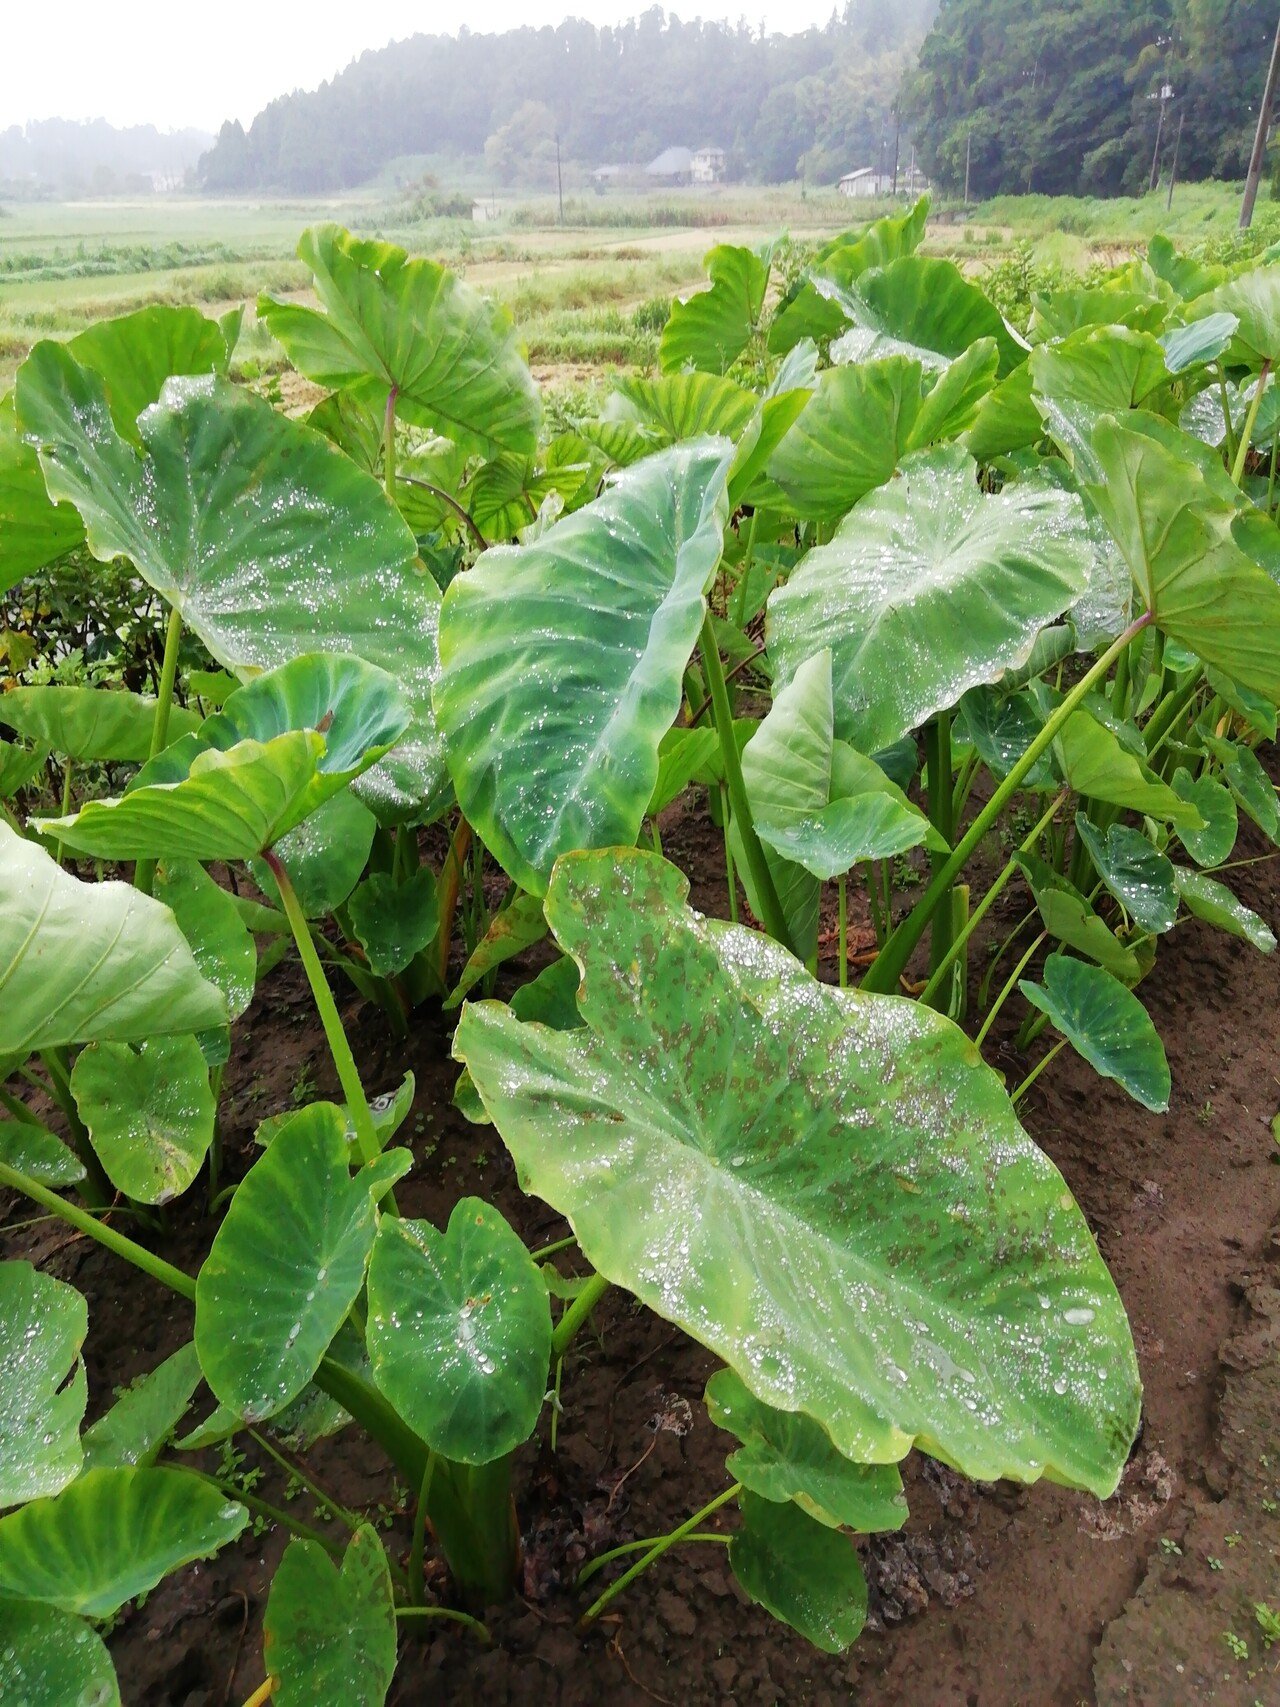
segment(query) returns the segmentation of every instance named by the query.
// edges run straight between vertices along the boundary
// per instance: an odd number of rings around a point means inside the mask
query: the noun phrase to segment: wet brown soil
[[[918,1458],[907,1471],[912,1516],[903,1534],[866,1544],[873,1626],[846,1658],[825,1657],[742,1600],[716,1547],[669,1553],[585,1639],[575,1632],[574,1573],[596,1550],[668,1529],[722,1488],[727,1440],[708,1423],[700,1399],[713,1360],[671,1328],[616,1293],[608,1295],[565,1370],[557,1451],[542,1437],[519,1454],[518,1503],[526,1547],[521,1600],[493,1617],[491,1648],[436,1623],[404,1647],[392,1701],[549,1707],[859,1703],[857,1707],[1075,1707],[1080,1704],[1280,1703],[1280,1681],[1252,1609],[1258,1599],[1280,1608],[1280,1428],[1278,1412],[1280,1166],[1269,1122],[1280,1106],[1280,964],[1196,923],[1167,938],[1144,994],[1167,1045],[1175,1088],[1168,1116],[1150,1116],[1067,1051],[1023,1104],[1023,1119],[1077,1194],[1131,1313],[1146,1389],[1145,1430],[1118,1495],[1106,1504],[1053,1487],[976,1487]],[[174,1577],[120,1617],[111,1639],[128,1707],[214,1707],[242,1702],[262,1679],[261,1618],[284,1536],[269,1529]],[[453,1108],[447,1022],[434,1007],[419,1012],[406,1042],[346,992],[343,1005],[370,1090],[389,1091],[409,1067],[418,1081],[414,1111],[401,1133],[419,1164],[397,1193],[404,1212],[441,1221],[464,1191],[491,1197],[534,1245],[566,1230],[552,1210],[519,1194],[510,1162],[492,1129],[470,1127]],[[90,1413],[191,1335],[190,1309],[54,1221],[5,1235],[5,1255],[25,1255],[79,1286],[90,1300]],[[240,1028],[227,1090],[228,1164],[233,1176],[253,1161],[252,1130],[268,1113],[337,1089],[300,975],[286,966],[270,976]],[[406,1494],[354,1428],[320,1445],[308,1461],[320,1483],[346,1504],[382,1514],[390,1547],[407,1548]],[[694,904],[724,912],[720,835],[703,819],[677,814],[664,828],[666,853],[694,875]],[[195,1198],[178,1209],[159,1249],[194,1271],[215,1227]],[[1280,926],[1280,861],[1232,874],[1242,899]],[[1001,1026],[995,1061],[1016,1084],[1031,1065],[1013,1046],[1014,1021]],[[282,1501],[293,1491],[269,1464],[257,1491]],[[1011,930],[1026,902],[1011,892],[992,933]],[[1238,857],[1265,855],[1262,837],[1248,833]],[[1231,1629],[1250,1652],[1239,1662],[1223,1638]],[[27,1221],[27,1211],[6,1199],[5,1222]],[[314,1502],[303,1494],[292,1509],[315,1522]],[[250,1446],[239,1473],[267,1462]],[[854,907],[854,944],[866,923]]]

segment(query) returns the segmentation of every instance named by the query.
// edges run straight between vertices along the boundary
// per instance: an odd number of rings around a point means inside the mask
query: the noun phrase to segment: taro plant
[[[1280,688],[1271,365],[1280,348],[1280,269],[1205,273],[1161,248],[1096,286],[1038,298],[1025,339],[951,263],[919,256],[927,206],[826,243],[770,307],[770,257],[723,245],[709,257],[710,289],[672,312],[655,375],[625,376],[601,415],[544,439],[537,393],[505,317],[434,263],[324,227],[302,239],[320,306],[264,301],[260,311],[298,369],[330,392],[303,425],[228,379],[224,343],[189,323],[127,316],[90,347],[38,345],[2,415],[5,576],[16,581],[81,539],[99,561],[123,560],[169,607],[157,695],[27,689],[0,702],[9,823],[0,827],[0,1180],[177,1296],[191,1339],[84,1429],[86,1299],[20,1260],[0,1265],[7,1344],[0,1502],[0,1685],[36,1705],[120,1698],[96,1624],[257,1517],[292,1532],[266,1604],[261,1702],[385,1701],[403,1627],[444,1618],[471,1640],[519,1580],[522,1446],[574,1426],[575,1342],[610,1287],[641,1301],[718,1357],[705,1404],[730,1441],[723,1484],[691,1491],[686,1521],[592,1558],[577,1583],[588,1626],[671,1547],[723,1543],[745,1593],[826,1650],[847,1648],[867,1616],[858,1539],[906,1521],[901,1464],[915,1448],[977,1479],[1051,1480],[1106,1498],[1139,1428],[1140,1378],[1124,1309],[1065,1181],[1020,1124],[1019,1105],[1066,1045],[1153,1111],[1169,1105],[1169,1064],[1139,994],[1160,938],[1190,914],[1272,950],[1272,932],[1227,885],[1241,810],[1280,843],[1280,805],[1256,749],[1275,734]],[[440,1225],[406,1213],[419,1172],[401,1131],[415,1087],[371,1104],[329,975],[339,970],[402,1031],[429,997],[456,1015],[457,1106],[508,1146],[522,1188],[563,1216],[571,1236],[535,1253],[494,1206],[464,1195]],[[284,952],[302,963],[342,1094],[263,1121],[253,1164],[217,1168],[220,1222],[195,1273],[157,1254],[150,1217],[218,1159],[217,1085],[257,982]],[[409,1492],[406,1532],[393,1543],[281,1453],[349,1427],[378,1445]],[[209,1469],[201,1451],[246,1437],[302,1478],[348,1533],[341,1541]],[[727,921],[696,912],[663,834],[705,803],[723,848]],[[17,804],[26,766],[65,761],[63,811],[27,817]],[[980,1051],[1011,1003],[1027,1068],[1009,1088]],[[550,961],[505,1002],[492,999],[497,969],[546,937]],[[1026,916],[972,968],[997,900],[1017,885]],[[122,766],[123,789],[76,790],[81,765]],[[182,670],[185,631],[227,679]],[[850,920],[864,906],[871,949],[853,953]]]

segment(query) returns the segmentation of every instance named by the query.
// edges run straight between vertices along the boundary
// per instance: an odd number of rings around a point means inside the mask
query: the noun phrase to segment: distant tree
[[[529,100],[522,103],[505,123],[484,142],[484,158],[487,165],[502,184],[542,182],[554,169],[556,125],[556,116],[551,107],[542,102]]]

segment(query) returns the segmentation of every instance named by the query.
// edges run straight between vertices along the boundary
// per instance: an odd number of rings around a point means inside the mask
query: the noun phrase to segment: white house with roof
[[[841,194],[856,199],[877,199],[890,197],[895,193],[893,173],[868,166],[847,173],[839,179],[838,188]],[[896,194],[915,200],[930,189],[927,179],[913,159],[909,164],[900,165],[897,177]]]

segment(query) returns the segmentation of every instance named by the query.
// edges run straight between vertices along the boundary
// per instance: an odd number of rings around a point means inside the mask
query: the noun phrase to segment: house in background
[[[864,167],[841,176],[838,185],[840,193],[851,198],[866,199],[888,198],[895,193],[892,173],[871,167]],[[897,177],[896,194],[914,200],[929,190],[929,182],[913,158],[909,164],[900,166]]]
[[[645,169],[646,176],[652,182],[668,184],[686,184],[691,181],[694,155],[688,147],[673,146],[666,149],[648,163]]]
[[[633,163],[617,163],[598,166],[591,172],[591,179],[597,194],[628,188],[645,187],[645,168]]]
[[[693,152],[691,164],[691,182],[699,184],[709,184],[723,181],[726,163],[726,154],[724,149],[713,145],[707,145],[699,148]]]

